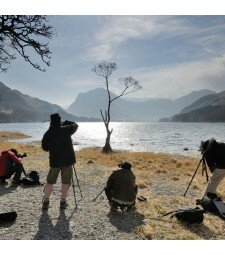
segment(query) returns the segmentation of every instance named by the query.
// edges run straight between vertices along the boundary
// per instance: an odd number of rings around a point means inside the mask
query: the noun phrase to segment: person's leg
[[[137,210],[136,209],[135,202],[134,200],[134,203],[130,205],[127,205],[127,210],[128,212],[133,211]]]
[[[110,211],[113,212],[117,212],[119,204],[116,202],[112,200],[111,200],[110,204],[111,206]]]
[[[48,174],[47,179],[47,183],[44,190],[44,197],[42,203],[43,201],[42,210],[47,210],[49,206],[49,199],[51,195],[53,189],[53,185],[56,183],[60,170],[59,168],[53,168],[51,167]]]
[[[207,193],[217,194],[216,193],[217,188],[222,180],[225,176],[225,169],[215,169],[210,177],[210,179],[205,192],[205,195],[207,195]]]
[[[23,173],[24,168],[22,164],[21,163],[19,164],[15,164],[13,167],[13,171],[15,174],[13,178],[13,182],[20,182],[22,171]]]
[[[49,184],[47,183],[44,190],[45,195],[45,199],[49,199],[53,189],[53,184]]]
[[[67,184],[62,184],[61,199],[62,200],[66,200],[67,194],[68,194],[69,186],[71,185]]]
[[[50,168],[47,178],[47,183],[44,190],[46,200],[47,199],[49,199],[53,189],[53,185],[56,183],[60,170],[60,168],[56,168],[50,167]]]
[[[60,208],[65,210],[68,205],[66,201],[66,199],[70,185],[71,185],[72,176],[73,172],[72,165],[71,166],[63,167],[61,170],[61,178],[62,182],[61,191],[61,195]]]

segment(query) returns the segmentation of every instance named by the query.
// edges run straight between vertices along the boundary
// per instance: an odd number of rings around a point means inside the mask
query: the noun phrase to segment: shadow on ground
[[[144,224],[144,220],[145,216],[142,214],[138,212],[109,212],[107,216],[109,217],[111,224],[117,228],[119,230],[124,232],[129,233],[133,232],[135,228]]]
[[[0,185],[0,196],[2,196],[12,192],[16,190],[17,188],[17,186],[10,186]]]
[[[34,237],[34,240],[71,240],[72,238],[72,234],[69,228],[69,219],[66,218],[65,211],[63,210],[62,209],[55,225],[53,223],[47,211],[44,211],[41,215],[40,219],[39,220],[39,227],[38,231]]]
[[[205,225],[203,224],[205,223],[197,224],[186,224],[188,223],[179,222],[179,224],[183,227],[187,229],[193,233],[197,235],[203,239],[209,240],[214,238],[212,237],[216,235],[216,233],[212,231]]]

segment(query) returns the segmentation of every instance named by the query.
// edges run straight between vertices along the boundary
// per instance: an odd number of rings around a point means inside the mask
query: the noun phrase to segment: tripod
[[[201,165],[201,163],[203,164],[202,171],[202,176],[203,176],[205,170],[206,178],[207,183],[209,179],[209,177],[207,172],[206,161],[204,157],[203,155],[195,171],[189,184],[184,194],[185,197],[186,195],[186,194],[196,174],[200,165]]]
[[[72,174],[72,182],[73,192],[75,203],[75,209],[79,208],[78,207],[78,205],[76,197],[75,185],[74,183],[73,172]],[[78,187],[80,192],[81,198],[83,197],[80,186],[79,182],[75,168],[74,163],[73,166],[73,170],[76,180]]]
[[[94,202],[95,202],[98,197],[105,191],[106,187],[104,187],[104,189],[91,201]]]
[[[197,172],[199,167],[201,164],[203,160],[203,158],[202,158],[199,163],[195,171],[189,184],[184,194],[185,197],[186,195],[186,194],[195,176]]]

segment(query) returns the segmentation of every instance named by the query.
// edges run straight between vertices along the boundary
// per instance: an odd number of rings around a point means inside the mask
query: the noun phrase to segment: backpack
[[[172,214],[171,218],[175,217],[174,216],[180,221],[185,222],[191,224],[193,224],[198,223],[198,224],[203,222],[205,210],[198,207],[194,208],[180,209],[173,211],[172,211],[163,215],[162,217],[166,216],[170,214]]]
[[[40,185],[39,176],[38,172],[36,171],[31,171],[31,172],[27,174],[25,178],[22,178],[20,182],[25,185],[30,185],[28,186],[36,185]]]
[[[10,212],[4,213],[0,213],[0,223],[3,223],[15,221],[17,217],[17,213],[14,211]]]

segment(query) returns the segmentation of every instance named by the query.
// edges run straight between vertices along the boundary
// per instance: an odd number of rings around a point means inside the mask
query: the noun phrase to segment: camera
[[[23,153],[22,158],[25,157],[27,157],[27,154],[25,153]]]
[[[24,153],[21,155],[22,154],[17,154],[18,157],[21,158],[27,157],[27,155],[28,154]]]

